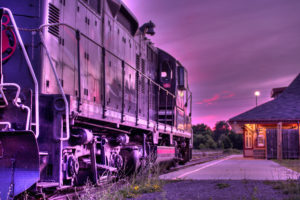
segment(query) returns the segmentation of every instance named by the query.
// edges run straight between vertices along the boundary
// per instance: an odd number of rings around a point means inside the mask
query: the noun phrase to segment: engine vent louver
[[[49,2],[49,7],[48,22],[49,24],[58,23],[59,23],[60,19],[60,11],[57,7],[50,3]],[[59,37],[59,26],[49,26],[48,31],[48,32],[57,37]]]

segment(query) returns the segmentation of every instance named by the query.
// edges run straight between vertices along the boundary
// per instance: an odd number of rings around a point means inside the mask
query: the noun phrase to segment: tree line
[[[201,124],[195,125],[192,127],[193,131],[194,138],[193,139],[193,145],[194,149],[232,149],[230,148],[237,149],[243,149],[243,135],[241,134],[237,134],[232,130],[231,130],[229,125],[227,122],[223,121],[218,121],[220,122],[217,122],[213,130],[210,127],[203,123]]]

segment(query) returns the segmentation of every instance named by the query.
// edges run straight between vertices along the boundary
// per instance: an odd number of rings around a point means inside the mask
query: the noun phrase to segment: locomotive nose
[[[12,131],[10,132],[0,132],[0,199],[10,199],[17,195],[26,190],[39,180],[39,158],[37,142],[34,135],[32,131]]]

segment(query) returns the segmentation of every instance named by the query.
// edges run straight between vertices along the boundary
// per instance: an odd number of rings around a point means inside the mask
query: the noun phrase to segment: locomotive
[[[191,159],[192,138],[191,119],[192,94],[188,85],[188,76],[186,68],[170,54],[154,46],[149,37],[154,34],[155,25],[151,21],[140,26],[135,16],[121,0],[24,0],[20,1],[0,1],[1,33],[0,104],[0,199],[12,198],[28,189],[42,191],[48,188],[58,189],[82,184],[88,179],[99,185],[104,176],[115,175],[121,172],[132,173],[150,163],[173,162],[184,163]]]

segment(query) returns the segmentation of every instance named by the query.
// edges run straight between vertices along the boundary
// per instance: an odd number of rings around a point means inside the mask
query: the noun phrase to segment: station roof
[[[235,123],[258,123],[281,122],[300,122],[300,74],[299,74],[285,90],[275,99],[265,103],[245,112],[238,115],[228,120],[230,124]]]

